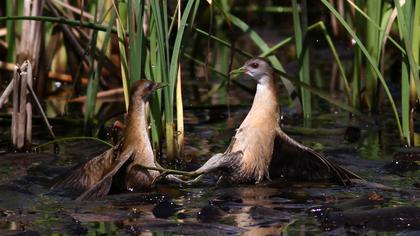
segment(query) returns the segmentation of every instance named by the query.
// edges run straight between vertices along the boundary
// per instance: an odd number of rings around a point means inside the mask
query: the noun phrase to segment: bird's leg
[[[169,181],[170,182],[181,184],[188,185],[192,185],[198,182],[202,179],[203,175],[200,175],[195,178],[191,180],[185,181],[181,179],[177,176],[170,174],[166,176],[165,175],[165,179]]]
[[[167,171],[164,171],[162,172],[157,176],[153,179],[152,184],[153,185],[160,181],[161,179],[166,178],[168,174]]]
[[[187,185],[191,185],[196,183],[200,181],[202,179],[203,175],[199,175],[193,179],[191,180],[186,181],[181,179],[179,174],[177,175],[171,174],[170,171],[172,170],[169,170],[161,172],[161,174],[157,176],[153,179],[152,184],[153,185],[162,180],[163,179],[164,179],[170,182]],[[193,176],[189,176],[187,177],[191,177]]]
[[[190,177],[196,177],[197,175],[198,174],[193,174],[193,172],[183,171],[173,169],[169,169],[161,167],[160,165],[156,165],[156,167],[140,166],[145,169],[158,171],[161,172],[161,175],[165,175],[172,174],[185,176]]]
[[[182,171],[172,169],[168,169],[164,168],[159,164],[155,162],[156,167],[152,167],[142,166],[140,167],[148,170],[152,170],[159,171],[160,174],[153,179],[152,184],[155,184],[163,179],[165,179],[171,182],[173,182],[183,184],[188,184],[188,185],[198,181],[198,177],[200,177],[201,176],[196,177],[197,175],[193,175],[192,172]],[[179,178],[179,176],[195,177],[197,178],[196,179],[188,181],[185,181]]]
[[[229,169],[237,166],[242,156],[242,152],[234,152],[236,153],[223,154],[221,153],[213,155],[203,166],[196,170],[190,172],[164,168],[157,163],[156,162],[156,167],[141,166],[145,169],[159,171],[160,175],[156,177],[153,181],[154,184],[164,178],[170,181],[183,184],[187,184],[189,185],[198,182],[202,177],[205,174],[217,171],[223,168]],[[187,181],[182,180],[178,176],[194,177],[195,179]]]
[[[163,168],[155,159],[155,163],[154,161],[156,167],[164,169]]]
[[[209,173],[217,171],[223,168],[230,169],[233,167],[237,166],[240,162],[241,158],[243,154],[241,150],[238,152],[231,153],[225,154],[219,153],[212,156],[203,166],[196,170],[192,172],[193,176],[195,176]]]

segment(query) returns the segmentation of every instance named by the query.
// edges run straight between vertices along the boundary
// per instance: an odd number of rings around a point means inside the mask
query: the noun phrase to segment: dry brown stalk
[[[111,99],[122,98],[124,93],[123,88],[115,88],[117,89],[112,89],[105,91],[101,91],[97,93],[97,99],[102,99],[106,100],[107,99]],[[78,97],[68,100],[70,102],[85,102],[86,100],[86,96],[81,96],[79,97]]]
[[[55,138],[55,136],[44,112],[33,90],[33,69],[30,61],[26,60],[21,66],[15,66],[13,78],[3,93],[0,98],[0,108],[7,100],[7,99],[13,90],[13,106],[11,130],[11,138],[13,147],[17,150],[27,150],[31,147],[32,141],[32,106],[31,102],[34,101],[37,106],[52,137]],[[32,101],[27,98],[28,94],[32,95]]]

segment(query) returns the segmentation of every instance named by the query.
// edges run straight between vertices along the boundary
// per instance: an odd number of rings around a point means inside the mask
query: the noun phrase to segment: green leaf
[[[359,38],[348,24],[343,18],[334,8],[327,0],[321,0],[321,1],[339,21],[348,33],[353,38],[367,60],[378,77],[382,85],[390,103],[395,118],[396,124],[398,128],[401,140],[403,138],[403,134],[400,120],[396,106],[394,100],[384,79],[377,66],[365,47]]]

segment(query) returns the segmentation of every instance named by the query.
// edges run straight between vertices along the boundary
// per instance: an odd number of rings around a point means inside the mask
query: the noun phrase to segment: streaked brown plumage
[[[142,167],[152,167],[156,168],[155,159],[148,135],[148,125],[146,113],[146,104],[148,96],[155,90],[159,88],[159,84],[146,80],[139,80],[133,86],[130,92],[130,102],[127,120],[127,125],[124,131],[122,140],[117,145],[98,156],[78,166],[68,175],[63,179],[55,184],[52,188],[69,188],[83,191],[83,194],[77,199],[87,199],[108,194],[113,183],[119,187],[123,186],[127,190],[133,191],[151,188],[153,184],[154,179],[159,175],[159,171],[149,170]]]
[[[237,70],[239,72],[244,72],[257,81],[257,89],[252,106],[248,114],[238,129],[227,150],[222,154],[217,154],[212,157],[200,168],[193,172],[198,175],[211,172],[221,170],[221,176],[220,181],[237,183],[250,182],[260,182],[265,178],[284,177],[288,179],[313,180],[318,179],[331,179],[343,184],[348,184],[352,178],[359,178],[358,176],[333,163],[321,154],[316,152],[311,149],[300,144],[285,134],[281,129],[279,124],[280,120],[280,110],[278,102],[278,93],[271,65],[262,58],[255,58],[246,62],[244,66]]]

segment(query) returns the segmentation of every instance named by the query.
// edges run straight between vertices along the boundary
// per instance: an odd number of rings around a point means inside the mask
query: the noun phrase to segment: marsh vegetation
[[[420,2],[412,0],[377,1],[357,0],[318,1],[296,0],[267,1],[191,0],[186,1],[98,0],[9,0],[0,4],[0,147],[0,232],[11,234],[27,231],[43,233],[65,232],[70,235],[92,233],[137,234],[143,232],[194,234],[202,232],[230,234],[319,233],[327,231],[337,234],[419,230],[418,196],[372,189],[359,186],[347,188],[325,183],[289,182],[267,182],[254,186],[241,185],[224,188],[214,188],[214,179],[207,177],[197,186],[159,185],[153,192],[117,195],[86,203],[72,201],[69,192],[48,192],[55,179],[75,165],[91,158],[118,142],[125,124],[130,98],[130,90],[137,80],[144,79],[167,85],[150,96],[148,117],[150,137],[154,155],[164,167],[194,171],[213,154],[225,150],[236,129],[248,111],[255,91],[255,83],[245,78],[232,79],[229,72],[255,56],[265,57],[273,66],[280,94],[281,124],[285,132],[317,151],[324,152],[335,161],[366,179],[415,193],[419,191],[420,131],[419,110]],[[373,215],[386,221],[364,222]]]

